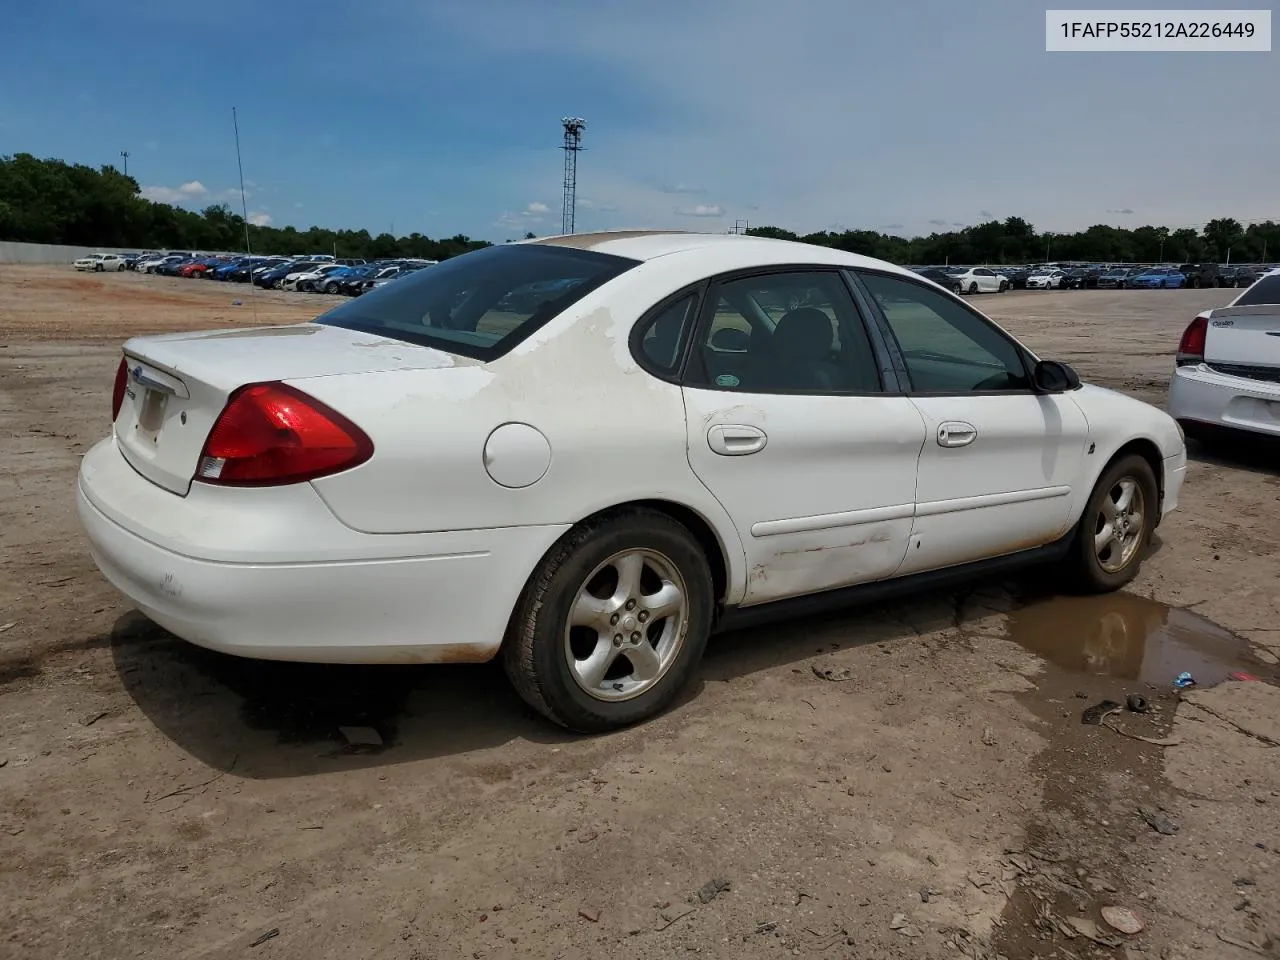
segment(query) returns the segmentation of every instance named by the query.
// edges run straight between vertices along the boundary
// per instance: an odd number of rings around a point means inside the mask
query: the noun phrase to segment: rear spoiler
[[[1227,318],[1251,316],[1275,316],[1280,317],[1280,304],[1257,304],[1244,306],[1232,306],[1217,308],[1208,312],[1207,316],[1210,321]]]

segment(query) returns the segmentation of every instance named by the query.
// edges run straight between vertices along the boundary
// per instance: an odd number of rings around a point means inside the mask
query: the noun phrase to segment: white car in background
[[[1272,270],[1243,291],[1227,306],[1201,312],[1191,321],[1181,338],[1170,388],[1169,411],[1188,436],[1206,441],[1238,431],[1280,437],[1280,270]]]
[[[117,272],[123,271],[128,268],[125,259],[122,255],[110,253],[94,253],[78,259],[73,262],[75,270],[102,272],[106,271]]]
[[[1028,276],[1026,282],[1028,289],[1056,289],[1061,287],[1065,277],[1064,270],[1054,269],[1035,271]]]
[[[693,679],[710,632],[1047,561],[1086,590],[1113,591],[1134,577],[1154,527],[1176,506],[1187,465],[1182,436],[1169,415],[1134,398],[1082,383],[1067,364],[1041,359],[961,298],[898,266],[830,248],[745,236],[631,231],[547,238],[488,247],[415,272],[303,324],[134,338],[125,344],[112,396],[112,432],[82,458],[77,505],[95,563],[152,620],[187,641],[238,656],[333,663],[458,663],[500,658],[515,688],[532,707],[574,731],[604,730],[639,721],[661,710]]]
[[[327,274],[336,271],[346,269],[343,265],[332,263],[317,264],[309,269],[288,274],[281,282],[281,288],[286,290],[305,291],[311,291],[318,288],[318,284],[322,281]]]
[[[988,268],[982,267],[968,267],[946,269],[947,276],[958,285],[961,292],[973,294],[978,293],[1004,292],[1008,287],[1008,279]]]

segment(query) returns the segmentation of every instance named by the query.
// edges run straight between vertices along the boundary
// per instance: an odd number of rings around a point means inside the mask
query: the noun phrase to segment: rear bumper
[[[1190,431],[1201,425],[1249,432],[1280,437],[1280,385],[1218,373],[1201,365],[1177,367],[1170,386],[1169,413]]]
[[[222,652],[256,658],[341,663],[480,662],[491,658],[499,649],[512,610],[536,562],[567,527],[537,526],[405,535],[365,535],[341,525],[307,483],[270,491],[195,487],[186,498],[171,494],[133,472],[109,438],[86,453],[77,485],[77,505],[93,559],[106,578],[151,619],[180,638]]]

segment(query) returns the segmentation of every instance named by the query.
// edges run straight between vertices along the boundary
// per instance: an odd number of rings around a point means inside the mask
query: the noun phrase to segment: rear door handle
[[[768,436],[761,430],[750,425],[715,425],[710,428],[707,435],[708,444],[715,453],[726,456],[737,456],[753,454],[765,448]]]
[[[937,431],[937,442],[940,447],[961,447],[971,443],[977,438],[977,430],[972,424],[960,421],[948,421],[940,424]]]

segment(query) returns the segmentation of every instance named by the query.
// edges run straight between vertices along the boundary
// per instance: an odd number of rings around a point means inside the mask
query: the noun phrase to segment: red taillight
[[[126,390],[128,373],[127,368],[127,361],[122,357],[116,372],[112,396],[112,423],[116,420],[122,406]]]
[[[1197,316],[1186,328],[1181,338],[1176,358],[1176,365],[1179,366],[1202,363],[1204,359],[1208,320],[1203,316]]]
[[[194,480],[223,485],[275,485],[301,482],[357,466],[371,458],[374,446],[366,434],[343,416],[301,392],[278,382],[245,386],[232,394],[204,445]]]

